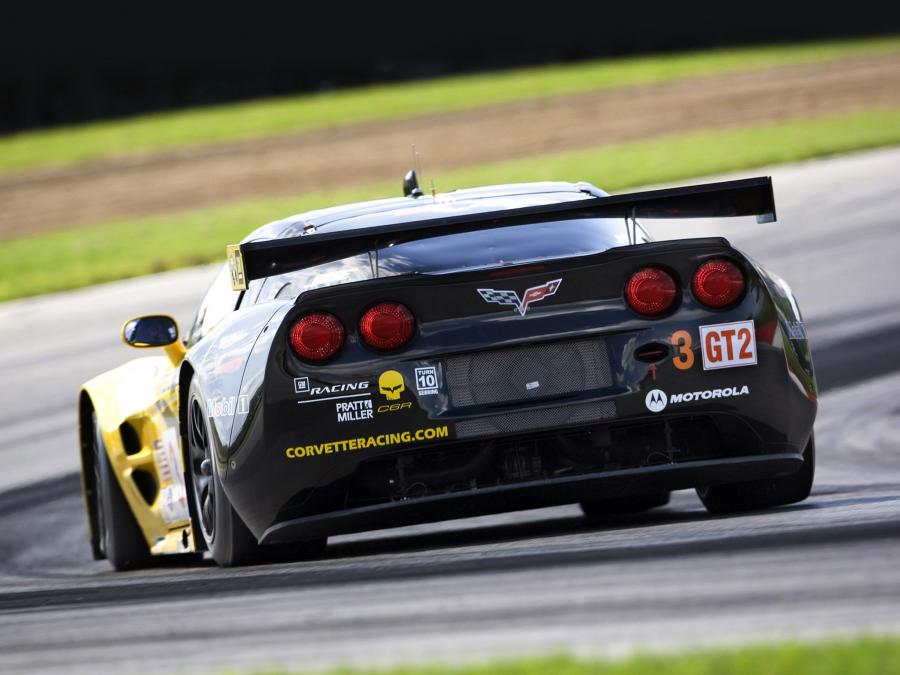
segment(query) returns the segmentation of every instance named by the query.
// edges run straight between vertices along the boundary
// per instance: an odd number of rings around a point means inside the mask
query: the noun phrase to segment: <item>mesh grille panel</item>
[[[613,401],[600,401],[587,403],[517,412],[463,421],[456,425],[456,434],[459,439],[503,433],[513,433],[537,429],[596,422],[616,417],[616,407]]]
[[[481,352],[450,357],[445,360],[450,399],[454,407],[484,404],[526,402],[533,399],[585,391],[610,386],[612,381],[606,344],[604,340],[587,339]]]

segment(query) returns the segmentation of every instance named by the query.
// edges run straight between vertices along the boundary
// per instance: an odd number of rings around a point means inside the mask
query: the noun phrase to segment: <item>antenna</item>
[[[413,155],[413,167],[417,174],[417,175],[422,173],[421,167],[420,156],[414,143],[411,147]]]
[[[417,170],[419,162],[419,157],[414,144],[412,148],[414,168],[405,174],[403,181],[403,193],[405,197],[409,196],[416,198],[420,197],[424,194],[419,186],[418,179]]]

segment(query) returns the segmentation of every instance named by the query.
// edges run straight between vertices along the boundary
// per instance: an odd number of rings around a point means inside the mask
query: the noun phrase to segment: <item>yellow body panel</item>
[[[93,405],[114,474],[152,553],[156,554],[183,553],[194,550],[184,479],[184,455],[178,427],[179,371],[167,355],[136,359],[92,379],[83,386]],[[130,442],[123,438],[122,425],[129,425],[135,432]],[[143,494],[135,480],[140,472],[144,490]]]

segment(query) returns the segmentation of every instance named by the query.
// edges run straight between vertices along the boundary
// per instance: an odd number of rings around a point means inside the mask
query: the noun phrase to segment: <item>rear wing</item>
[[[389,244],[466,232],[520,225],[560,217],[636,219],[726,217],[756,215],[758,222],[775,222],[776,214],[771,180],[768,176],[754,178],[599,197],[553,204],[392,224],[372,227],[306,234],[288,238],[251,242],[227,247],[233,290],[245,290],[250,280],[286,273],[359,254]]]

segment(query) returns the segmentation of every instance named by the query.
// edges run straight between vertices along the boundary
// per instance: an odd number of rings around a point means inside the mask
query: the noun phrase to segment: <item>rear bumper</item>
[[[767,478],[794,473],[803,466],[802,454],[789,452],[762,455],[695,461],[525,482],[411,499],[286,520],[271,526],[261,536],[260,543],[270,544],[457,518],[559,505],[591,499],[646,494],[709,485]]]

